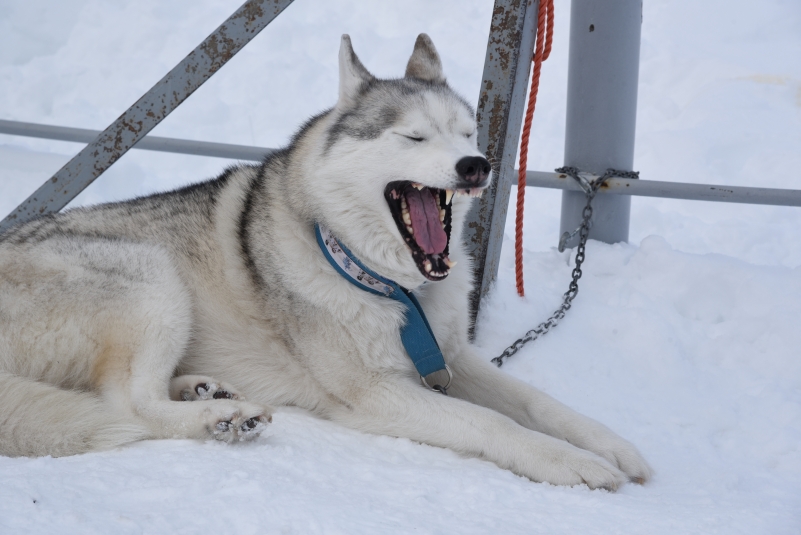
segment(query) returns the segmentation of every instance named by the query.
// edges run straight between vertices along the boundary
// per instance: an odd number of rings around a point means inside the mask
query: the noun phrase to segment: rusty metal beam
[[[31,219],[41,214],[59,210],[65,206],[132,147],[217,71],[294,0],[248,0],[238,9],[182,61],[60,170],[0,223],[0,233],[15,224]]]
[[[537,0],[496,0],[493,12],[477,112],[479,150],[485,153],[492,164],[495,177],[491,186],[474,206],[468,217],[464,231],[466,247],[475,260],[475,290],[471,297],[471,337],[481,299],[486,296],[497,275],[511,185],[515,179],[514,167],[523,116],[529,76],[535,41],[538,4]]]

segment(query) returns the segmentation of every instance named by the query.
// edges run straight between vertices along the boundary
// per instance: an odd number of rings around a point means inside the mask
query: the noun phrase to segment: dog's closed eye
[[[425,138],[414,135],[398,134],[399,135],[405,138],[415,142],[421,142],[425,141]]]

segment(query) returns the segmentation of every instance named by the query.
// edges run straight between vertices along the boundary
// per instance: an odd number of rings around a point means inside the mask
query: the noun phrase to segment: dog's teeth
[[[418,183],[414,183],[412,184],[416,189],[421,190],[425,188],[425,186],[423,185]]]
[[[411,224],[407,224],[406,227],[407,231],[411,234],[413,235],[414,233],[413,226],[412,228]]]
[[[446,188],[445,193],[445,204],[448,205],[450,204],[454,193],[454,191]]]
[[[444,223],[446,212],[444,209],[441,209],[439,213],[440,219],[440,221]]]
[[[405,197],[401,197],[401,205],[403,210],[406,210],[407,208],[407,203]]]
[[[444,263],[449,267],[447,268],[451,269],[458,264],[457,263],[456,261],[451,261],[448,257],[444,257],[443,259]]]
[[[408,210],[404,210],[402,214],[402,218],[404,222],[408,225],[411,225],[411,219]]]
[[[428,260],[427,259],[424,265],[425,271],[428,273],[430,273],[432,269],[432,265],[430,261]]]

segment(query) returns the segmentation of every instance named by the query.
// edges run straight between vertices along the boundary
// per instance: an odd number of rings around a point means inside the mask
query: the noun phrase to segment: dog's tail
[[[0,455],[13,456],[64,456],[111,448],[148,437],[147,429],[131,420],[127,420],[109,411],[99,397],[91,393],[67,390],[0,371]]]

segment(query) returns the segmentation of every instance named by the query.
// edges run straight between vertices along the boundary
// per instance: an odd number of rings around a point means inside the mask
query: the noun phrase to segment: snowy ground
[[[116,451],[63,459],[0,459],[0,533],[441,533],[699,533],[788,534],[801,532],[801,251],[799,209],[634,198],[630,245],[590,243],[581,292],[570,315],[553,333],[517,354],[504,369],[606,424],[636,444],[657,471],[653,481],[642,487],[629,484],[616,493],[532,483],[484,462],[405,440],[359,434],[295,411],[278,412],[270,435],[244,447],[182,441],[144,442]],[[719,0],[651,1],[644,5],[636,165],[645,179],[798,188],[801,152],[801,3],[771,0],[757,4]],[[473,101],[480,80],[492,1],[405,1],[299,0],[155,131],[157,135],[274,147],[282,144],[303,119],[335,102],[338,35],[348,31],[365,64],[378,75],[399,76],[417,33],[427,31],[440,49],[451,84]],[[60,2],[0,0],[0,118],[103,129],[238,6],[241,0],[139,0],[64,0]],[[558,229],[559,192],[529,189],[526,208],[526,299],[515,297],[509,220],[499,283],[482,312],[477,344],[488,359],[556,308],[570,275],[569,257],[554,250]],[[212,176],[228,163],[223,160],[132,151],[77,200],[78,204],[119,199]],[[557,0],[555,50],[545,67],[529,155],[530,169],[549,170],[562,164],[569,5]],[[79,150],[79,145],[0,135],[0,215],[8,212]]]

